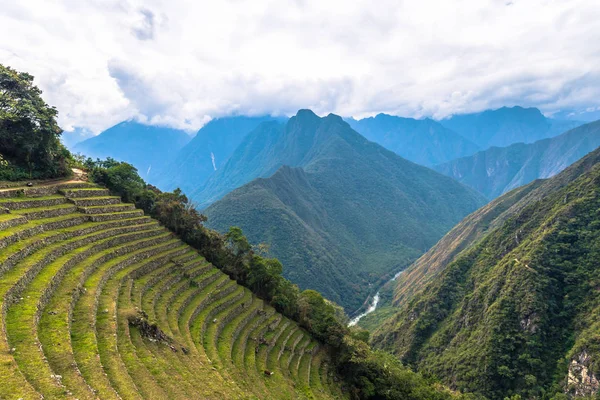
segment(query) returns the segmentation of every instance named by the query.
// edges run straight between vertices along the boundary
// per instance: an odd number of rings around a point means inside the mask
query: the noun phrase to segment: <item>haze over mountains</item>
[[[513,189],[526,184],[536,179],[550,177],[558,173],[588,153],[600,146],[600,121],[591,123],[580,126],[553,138],[541,140],[530,144],[518,143],[505,147],[493,147],[470,156],[451,161],[434,167],[434,169],[470,186],[491,199]]]
[[[577,121],[557,120],[545,117],[538,108],[525,108],[516,106],[514,107],[504,107],[494,110],[488,110],[478,113],[457,115],[439,122],[443,125],[476,144],[482,149],[486,149],[492,146],[507,146],[514,143],[530,143],[538,140],[555,136],[583,123]]]
[[[422,165],[429,166],[438,164],[475,153],[479,148],[476,144],[431,119],[418,120],[411,118],[405,118],[382,114],[376,116],[357,120],[351,118],[347,120],[351,127],[371,141],[375,142],[409,160]]]
[[[109,157],[130,163],[138,169],[140,176],[152,183],[158,171],[165,167],[170,159],[184,146],[190,141],[191,137],[182,131],[169,128],[146,125],[133,121],[126,121],[116,125],[96,136],[83,141],[73,146],[73,151],[94,158],[104,158]]]
[[[156,184],[165,190],[172,190],[179,187],[186,193],[191,193],[197,190],[213,173],[221,168],[246,135],[262,122],[277,119],[269,116],[248,117],[244,116],[234,116],[214,119],[201,128],[191,141],[174,156],[171,162],[158,172]]]
[[[395,304],[398,312],[380,327],[373,338],[376,345],[390,350],[425,373],[437,376],[442,382],[460,390],[478,393],[496,400],[515,394],[527,398],[541,398],[545,391],[560,391],[576,397],[591,396],[598,392],[599,324],[598,256],[600,247],[600,148],[554,177],[544,181],[536,181],[508,193],[466,218],[401,276],[397,285]]]
[[[214,193],[223,193],[246,180],[251,182],[231,192],[205,210],[209,226],[224,232],[231,225],[240,226],[252,243],[270,243],[272,254],[284,262],[286,276],[304,288],[315,288],[350,311],[358,309],[372,289],[371,285],[386,279],[407,265],[430,246],[459,220],[485,202],[479,194],[449,178],[406,160],[361,136],[339,117],[331,114],[321,119],[309,110],[301,110],[284,125],[276,122],[265,122],[247,136],[224,167],[210,179],[207,186]]]

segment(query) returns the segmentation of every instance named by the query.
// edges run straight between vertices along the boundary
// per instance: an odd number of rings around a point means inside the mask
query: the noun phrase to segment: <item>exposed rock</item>
[[[568,370],[567,387],[566,391],[571,393],[578,397],[581,396],[592,396],[596,394],[600,387],[600,383],[597,378],[590,369],[592,362],[591,356],[584,349],[579,355],[572,359]]]
[[[128,316],[128,321],[130,325],[138,328],[142,336],[152,341],[160,342],[168,345],[173,349],[175,348],[170,344],[174,341],[160,329],[156,324],[152,324],[148,322],[146,313],[138,310],[135,314]]]

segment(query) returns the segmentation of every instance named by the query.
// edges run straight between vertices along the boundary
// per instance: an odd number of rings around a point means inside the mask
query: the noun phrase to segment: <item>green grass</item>
[[[15,359],[23,373],[36,389],[51,396],[63,397],[66,393],[60,381],[51,377],[54,373],[48,365],[39,348],[35,321],[40,299],[49,283],[72,258],[85,254],[93,255],[97,246],[103,243],[111,242],[117,239],[125,241],[132,241],[142,236],[146,232],[138,232],[119,234],[120,229],[125,231],[126,227],[111,230],[111,236],[76,249],[58,258],[44,267],[35,277],[21,294],[23,299],[10,307],[6,315],[6,332],[10,346],[16,348]],[[156,230],[147,232],[151,234],[157,234]],[[107,253],[112,250],[103,250]]]
[[[111,275],[103,287],[98,300],[98,306],[96,314],[96,330],[98,341],[98,353],[109,379],[117,385],[124,375],[130,376],[140,394],[147,398],[163,398],[168,397],[137,356],[135,349],[130,340],[124,336],[124,332],[128,331],[128,323],[126,318],[118,318],[116,301],[120,285],[120,281],[130,273],[145,264],[157,258],[163,258],[167,255],[174,254],[186,247],[178,246],[164,252],[122,269]]]
[[[72,367],[75,361],[71,348],[70,326],[69,315],[71,309],[73,292],[77,290],[78,285],[82,284],[82,277],[94,271],[94,263],[107,256],[103,252],[82,262],[68,272],[61,284],[53,294],[41,315],[38,331],[40,342],[44,349],[44,353],[50,366],[55,373],[63,376],[63,381],[78,398],[87,398],[89,394],[88,385],[81,375]],[[118,398],[117,393],[113,390],[108,381],[103,381],[104,385],[98,389],[98,393],[102,398],[111,399]],[[113,253],[131,244],[128,243],[113,249]]]
[[[6,335],[0,332],[0,398],[38,399],[41,392],[45,398],[112,399],[222,399],[313,398],[307,383],[296,382],[286,377],[299,375],[294,366],[307,364],[299,355],[290,351],[292,373],[284,373],[278,366],[273,377],[266,377],[256,362],[266,364],[267,346],[260,346],[262,353],[255,354],[254,335],[276,340],[278,336],[267,328],[272,324],[291,330],[297,327],[211,265],[202,257],[138,210],[92,215],[108,219],[95,223],[70,203],[39,207],[34,203],[49,200],[61,202],[64,195],[26,196],[0,199],[0,203],[34,202],[10,214],[0,214],[0,222],[27,215],[30,220],[0,232],[5,247],[0,249],[0,264],[6,266],[0,273],[0,307],[6,308],[6,314],[0,314],[0,323],[6,327]],[[142,336],[139,330],[129,324],[127,317],[142,309],[160,329],[172,338],[171,346]],[[100,189],[94,189],[85,194],[99,193],[98,197],[76,197],[74,201],[117,199]],[[93,210],[119,210],[131,206],[117,204],[105,206],[87,206]],[[274,355],[279,353],[281,343],[268,346]],[[28,283],[17,291],[12,288],[26,278]],[[6,295],[14,292],[18,296],[16,302]],[[265,309],[267,314],[260,315],[255,311]],[[304,337],[298,348],[308,343]],[[54,213],[67,213],[50,217]]]
[[[49,196],[31,197],[16,197],[0,198],[0,205],[3,203],[13,203],[32,202],[36,202],[50,200],[66,200],[64,196],[60,195],[47,195]]]
[[[114,267],[122,263],[146,252],[152,251],[159,255],[161,251],[168,251],[176,241],[170,240],[158,245],[154,245],[134,252],[115,258],[101,268],[93,272],[84,282],[80,296],[75,303],[71,325],[71,339],[75,359],[83,376],[90,385],[99,391],[103,388],[114,388],[124,399],[135,399],[141,397],[136,385],[127,372],[120,359],[110,357],[105,342],[103,341],[104,358],[108,360],[106,365],[102,364],[99,357],[100,346],[98,340],[103,333],[96,330],[96,314],[108,316],[108,309],[98,308],[96,304],[96,299],[102,289],[101,283],[105,274],[110,272]],[[106,374],[110,368],[121,372],[121,374],[114,374],[111,379]],[[166,234],[164,240],[169,240],[170,235]],[[118,352],[114,346],[113,352]]]

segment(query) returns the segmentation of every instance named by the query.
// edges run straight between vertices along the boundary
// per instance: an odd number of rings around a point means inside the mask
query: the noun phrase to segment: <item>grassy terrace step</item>
[[[124,204],[113,204],[94,206],[82,207],[78,207],[79,211],[80,211],[86,214],[103,214],[123,212],[128,211],[135,210],[135,206],[132,204],[122,203]]]
[[[241,329],[232,345],[231,350],[230,357],[237,368],[241,370],[245,370],[244,360],[246,351],[248,350],[254,353],[257,346],[257,338],[251,335],[263,329],[272,324],[277,324],[281,318],[280,314],[275,313],[273,309],[269,307],[265,312],[259,313],[251,319],[252,320]]]
[[[298,369],[301,357],[303,356],[306,348],[307,348],[311,341],[310,337],[308,335],[304,334],[301,339],[296,346],[293,352],[293,355],[290,360],[287,367],[292,377],[296,381],[298,381]]]
[[[90,214],[89,216],[91,221],[96,222],[100,222],[121,219],[125,219],[139,217],[143,216],[144,214],[142,210],[132,210],[134,211],[117,212],[113,213],[101,214]]]
[[[275,331],[271,339],[269,334],[265,338],[271,343],[263,349],[262,345],[258,354],[255,367],[258,374],[262,374],[265,369],[276,373],[268,378],[263,377],[264,384],[269,391],[277,390],[277,388],[285,388],[287,393],[285,397],[294,398],[298,396],[293,386],[293,382],[289,380],[285,371],[280,368],[279,357],[283,352],[285,344],[291,335],[299,330],[296,324],[286,319],[281,326],[286,328],[279,332]]]
[[[212,377],[216,373],[204,358],[190,346],[189,332],[182,328],[182,320],[181,316],[194,300],[207,298],[206,294],[222,284],[229,282],[228,278],[213,267],[204,272],[202,276],[195,278],[191,277],[171,289],[171,293],[163,296],[157,307],[158,311],[168,304],[168,311],[163,309],[161,314],[167,313],[167,320],[160,319],[161,326],[168,326],[170,331],[180,344],[188,346],[188,356],[178,351],[177,356],[181,361],[179,369],[182,374],[186,374],[186,370],[195,375],[201,381],[197,384],[202,388],[203,396],[212,398],[231,397],[238,397],[237,387],[231,382],[232,388],[223,387],[225,380],[218,374],[219,381],[215,381]],[[197,282],[197,286],[190,286],[191,281]],[[201,375],[197,375],[199,371],[203,371]],[[179,293],[175,298],[174,293]]]
[[[148,340],[143,339],[137,327],[131,326],[128,322],[127,317],[131,312],[135,312],[131,303],[131,292],[134,281],[129,274],[121,279],[117,303],[117,334],[121,348],[125,346],[133,346],[135,352],[135,356],[142,362],[151,376],[164,392],[169,399],[182,398],[195,398],[194,391],[190,385],[189,376],[186,379],[181,376],[180,369],[175,356],[170,348],[161,343],[152,343]]]
[[[97,186],[79,182],[57,182],[46,185],[0,189],[0,209],[10,209],[0,216],[0,389],[0,399],[20,398],[125,399],[188,399],[339,398],[344,397],[327,366],[328,355],[297,326],[210,264],[200,255],[142,212]],[[170,339],[165,342],[152,340],[128,321],[141,308]],[[265,368],[274,371],[272,376],[264,376]]]
[[[7,214],[0,214],[0,231],[4,231],[6,229],[16,226],[24,224],[28,222],[27,218],[21,215]]]
[[[279,358],[279,367],[286,376],[290,376],[289,365],[291,360],[294,354],[295,349],[297,345],[302,339],[304,335],[301,329],[297,328],[294,332],[281,348],[282,351]]]
[[[156,243],[151,239],[143,239],[131,243],[127,243],[114,248],[109,252],[103,252],[87,259],[70,270],[49,300],[41,316],[39,324],[39,339],[50,366],[55,373],[63,377],[62,381],[78,398],[88,398],[87,394],[92,391],[81,375],[78,369],[72,366],[76,364],[71,350],[70,323],[74,300],[73,293],[78,294],[86,277],[109,261],[121,254],[134,251],[147,243]],[[106,380],[105,385],[98,392],[102,398],[111,399],[117,398],[117,394],[112,389]]]
[[[24,258],[40,249],[60,242],[87,235],[91,233],[122,226],[141,224],[148,224],[157,225],[157,223],[147,218],[139,218],[124,220],[116,220],[103,223],[86,223],[87,219],[76,213],[74,217],[67,217],[43,220],[38,221],[50,221],[42,223],[41,230],[44,232],[31,236],[40,230],[40,226],[35,224],[21,227],[24,229],[31,227],[32,231],[25,231],[20,228],[10,234],[17,235],[17,238],[21,236],[30,237],[24,240],[17,240],[13,237],[8,237],[0,238],[0,243],[7,242],[15,242],[0,252],[0,274],[10,269],[17,263]],[[49,226],[67,226],[63,228],[59,228],[45,232]]]
[[[184,274],[190,267],[190,263],[194,261],[202,263],[205,260],[194,252],[190,252],[190,254],[181,257],[173,258],[171,261],[174,265],[167,264],[160,268],[155,269],[154,271],[141,277],[134,282],[131,302],[140,309],[143,309],[142,304],[142,299],[146,294],[151,289],[160,282],[164,280],[164,278],[175,270],[181,270]],[[179,267],[178,264],[183,264],[183,267]]]
[[[113,359],[111,365],[114,370],[123,367],[124,375],[118,375],[110,381],[98,356],[99,354],[98,337],[95,328],[98,300],[102,289],[108,277],[119,271],[141,262],[151,260],[157,257],[179,245],[178,241],[171,239],[171,235],[165,234],[152,242],[148,241],[146,246],[137,251],[125,253],[106,263],[86,277],[72,304],[72,317],[70,324],[71,340],[74,358],[86,382],[100,394],[102,398],[109,398],[112,390],[116,390],[122,398],[131,399],[140,398],[136,385],[127,373],[119,359]],[[100,309],[100,313],[104,313],[104,309]],[[105,358],[109,356],[105,352]]]
[[[259,397],[267,397],[269,393],[264,383],[264,373],[258,373],[255,362],[256,350],[259,344],[258,338],[262,336],[262,332],[266,331],[270,327],[277,327],[282,317],[280,314],[274,313],[274,308],[272,313],[259,314],[243,329],[234,345],[232,349],[232,361],[240,375],[245,377],[244,381],[248,387],[251,385]]]
[[[244,307],[250,307],[253,301],[252,293],[247,289],[243,288],[242,293],[237,298],[233,298],[229,301],[216,308],[209,316],[209,321],[205,320],[203,337],[205,349],[207,349],[207,354],[213,362],[213,366],[217,368],[223,368],[223,365],[229,360],[222,360],[218,351],[218,339],[221,332],[225,325],[242,311]]]
[[[188,250],[187,246],[183,246],[176,242],[175,246],[150,258],[104,276],[104,284],[100,284],[101,290],[98,300],[98,306],[96,316],[96,327],[98,350],[102,364],[110,380],[122,396],[122,386],[125,378],[130,377],[131,383],[135,382],[134,388],[126,386],[129,390],[136,388],[138,392],[145,398],[168,398],[158,383],[154,380],[144,364],[137,356],[135,348],[129,338],[129,325],[126,317],[118,318],[117,300],[122,280],[134,272],[139,271],[148,272],[169,262],[171,258],[180,255]]]
[[[239,342],[240,335],[244,332],[249,333],[245,328],[250,327],[263,321],[266,316],[265,305],[263,300],[253,296],[251,304],[248,305],[229,322],[220,327],[221,331],[217,333],[217,345],[220,356],[223,361],[233,364],[233,357],[234,345]],[[243,340],[248,341],[247,334]]]
[[[25,208],[29,208],[50,207],[58,205],[67,203],[68,201],[64,196],[58,195],[52,195],[50,196],[45,196],[36,198],[24,197],[0,199],[0,208],[6,208],[10,210],[16,210]]]
[[[11,347],[17,350],[13,352],[20,369],[37,390],[46,396],[59,397],[68,395],[60,380],[51,376],[56,376],[47,364],[40,349],[37,337],[37,322],[39,318],[38,308],[43,308],[44,299],[54,286],[69,269],[78,263],[102,251],[110,252],[115,245],[141,238],[155,236],[163,231],[156,228],[141,232],[139,226],[123,227],[108,230],[111,236],[99,235],[94,235],[94,241],[88,243],[84,240],[84,246],[76,248],[42,267],[38,274],[27,284],[21,292],[15,288],[13,296],[21,296],[21,300],[16,302],[5,311],[6,333]],[[24,277],[21,281],[25,282],[29,279]],[[8,302],[4,302],[5,310]]]
[[[157,222],[146,217],[111,221],[99,223],[88,222],[88,219],[78,214],[67,216],[33,221],[27,224],[11,230],[6,237],[0,234],[0,250],[5,247],[7,249],[0,251],[0,273],[10,268],[18,261],[35,251],[45,246],[75,237],[85,235],[92,232],[121,226],[136,225],[158,226]]]
[[[77,211],[77,207],[71,204],[62,204],[57,206],[49,207],[44,207],[21,209],[12,211],[12,213],[25,216],[29,220],[35,219],[44,218],[56,217],[73,213]]]
[[[71,198],[67,200],[79,207],[103,206],[107,205],[116,204],[121,204],[121,198],[117,196],[98,196],[96,197],[92,197],[86,198],[88,197],[78,198]]]
[[[221,365],[231,371],[236,378],[236,382],[247,390],[252,391],[259,397],[264,397],[266,393],[257,391],[256,378],[252,369],[249,374],[243,368],[243,352],[241,359],[238,359],[239,364],[235,365],[232,355],[232,350],[237,340],[239,335],[248,324],[252,321],[264,321],[266,315],[259,315],[259,311],[263,310],[264,304],[262,300],[254,296],[250,296],[250,304],[247,304],[240,310],[238,305],[238,310],[231,313],[226,317],[221,319],[221,323],[217,328],[215,334],[215,339],[216,352]]]
[[[270,363],[273,365],[277,359],[282,342],[295,326],[286,318],[282,318],[275,327],[266,327],[266,329],[262,331],[256,332],[255,336],[256,346],[254,353],[256,353],[255,362],[250,365],[246,364],[246,368],[255,368],[259,374],[266,369],[268,369],[269,359],[274,357],[276,359]]]
[[[215,351],[212,343],[205,334],[208,325],[216,323],[214,316],[232,304],[244,295],[244,288],[238,285],[234,281],[230,281],[222,290],[214,295],[212,301],[208,304],[203,309],[192,322],[190,329],[196,345],[204,347],[205,353],[212,367],[219,371],[225,380],[229,382],[233,385],[237,385],[227,370],[223,369],[216,358]]]
[[[157,324],[165,333],[175,339],[173,345],[175,352],[163,345],[144,342],[154,354],[163,354],[162,358],[168,362],[167,368],[173,372],[170,375],[183,381],[179,385],[187,387],[187,391],[192,393],[187,397],[197,397],[198,391],[188,387],[188,384],[196,381],[199,366],[194,358],[188,356],[183,353],[180,335],[175,335],[176,331],[174,332],[169,321],[169,314],[176,313],[173,306],[173,302],[181,293],[190,288],[190,282],[196,279],[201,279],[206,276],[208,270],[207,264],[196,259],[192,261],[187,265],[185,264],[178,270],[172,272],[182,278],[174,284],[170,284],[168,289],[159,287],[156,289],[160,293],[157,300],[152,301],[155,305],[155,314],[157,318]]]
[[[159,282],[146,293],[146,295],[151,297],[146,297],[147,300],[142,299],[142,309],[148,314],[148,319],[152,322],[158,322],[158,317],[156,311],[158,301],[165,296],[169,296],[172,292],[171,290],[173,287],[177,288],[185,284],[186,276],[190,268],[193,268],[193,265],[188,265],[184,264],[177,269],[174,264],[169,274],[163,277],[163,279]]]
[[[58,183],[29,187],[25,186],[21,187],[16,187],[8,189],[0,189],[0,198],[23,197],[38,197],[47,196],[59,193],[59,191],[63,190],[81,188],[93,188],[98,186],[89,183],[81,182],[72,182],[68,183]]]
[[[63,189],[59,191],[68,198],[82,198],[101,197],[105,197],[110,195],[108,189],[100,188],[78,188],[74,189]]]
[[[179,331],[183,334],[183,339],[191,353],[206,367],[203,371],[207,376],[206,383],[214,396],[222,395],[225,399],[224,395],[240,397],[241,393],[236,384],[222,376],[220,372],[212,368],[210,361],[206,355],[203,347],[198,345],[191,328],[198,315],[203,311],[204,307],[212,301],[215,295],[221,291],[221,289],[231,284],[229,277],[220,272],[216,272],[212,281],[185,300],[180,311],[177,311],[180,315],[178,323],[179,327]]]
[[[12,365],[9,369],[15,369],[16,364],[12,355],[9,355],[9,348],[5,330],[4,317],[9,306],[17,300],[19,300],[18,292],[29,279],[33,278],[39,269],[43,268],[43,266],[66,253],[66,252],[94,239],[98,237],[104,237],[108,236],[106,232],[98,232],[100,233],[87,235],[44,247],[42,250],[35,252],[36,249],[27,248],[29,254],[34,254],[24,262],[18,264],[12,263],[10,256],[4,258],[7,249],[1,253],[5,261],[2,264],[4,271],[0,271],[0,304],[2,307],[2,316],[0,319],[4,334],[0,337],[0,353],[7,356],[2,358],[6,365]],[[10,392],[18,393],[21,385],[28,387],[17,380],[10,380],[7,378],[4,385],[0,385],[2,388],[6,388]],[[0,395],[3,395],[2,390],[0,387]]]
[[[326,390],[321,381],[321,374],[323,359],[326,355],[325,349],[321,348],[317,348],[311,360],[309,376],[309,381],[313,392],[318,393],[325,394]]]
[[[310,383],[310,372],[312,359],[315,353],[318,349],[318,343],[313,340],[309,340],[308,344],[303,350],[302,355],[298,358],[298,363],[295,370],[296,377],[298,382],[307,390],[312,390]]]

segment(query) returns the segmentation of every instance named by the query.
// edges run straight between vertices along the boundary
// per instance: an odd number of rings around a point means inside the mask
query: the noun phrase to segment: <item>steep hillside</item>
[[[598,393],[600,370],[600,302],[598,258],[600,253],[600,150],[596,150],[552,179],[536,182],[508,193],[467,218],[410,268],[398,282],[395,301],[398,312],[380,327],[373,340],[377,346],[389,349],[427,374],[434,375],[453,387],[486,395],[495,400],[518,393],[525,398],[541,397],[544,392],[549,399],[557,391],[579,396]]]
[[[531,143],[543,139],[555,136],[582,124],[582,122],[557,120],[547,118],[536,108],[524,108],[516,106],[514,107],[505,107],[495,110],[488,110],[480,113],[457,115],[445,120],[440,121],[441,124],[473,142],[483,149],[493,146],[508,146],[515,143]]]
[[[485,202],[480,195],[453,180],[404,159],[361,136],[339,117],[332,115],[322,118],[307,110],[301,111],[284,126],[274,123],[264,124],[247,137],[222,171],[236,171],[229,180],[222,176],[221,187],[230,187],[254,176],[272,176],[254,181],[232,192],[205,210],[210,226],[222,231],[233,225],[240,226],[253,243],[269,243],[272,254],[284,263],[286,276],[303,288],[314,288],[352,312],[358,309],[377,283],[381,283],[406,266],[427,249],[459,220]]]
[[[263,122],[277,119],[269,116],[252,117],[237,116],[220,118],[212,120],[199,130],[195,137],[175,155],[166,167],[156,173],[155,184],[165,190],[172,190],[178,187],[188,193],[196,190],[203,185],[210,175],[222,167],[245,136]]]
[[[478,149],[478,146],[453,131],[430,119],[418,120],[410,118],[403,118],[379,113],[377,116],[358,120],[351,119],[347,120],[351,127],[369,140],[377,143],[403,157],[418,164],[429,166],[438,164],[475,153]]]
[[[494,147],[467,157],[457,159],[434,167],[438,171],[472,187],[489,198],[494,198],[510,190],[528,183],[536,179],[550,177],[558,173],[588,153],[600,146],[600,121],[591,123],[580,126],[553,138],[541,140],[530,144],[519,143],[506,147]]]
[[[155,183],[155,172],[163,168],[166,164],[191,138],[183,131],[168,128],[144,125],[134,121],[126,121],[118,124],[108,129],[97,136],[88,139],[74,146],[73,151],[89,157],[102,159],[109,157],[130,163],[137,168],[141,176],[151,183]]]
[[[0,190],[0,206],[11,211],[0,216],[0,369],[0,399],[66,398],[71,399],[243,399],[345,399],[326,346],[207,262],[193,249],[130,204],[123,204],[105,189],[81,182]]]

